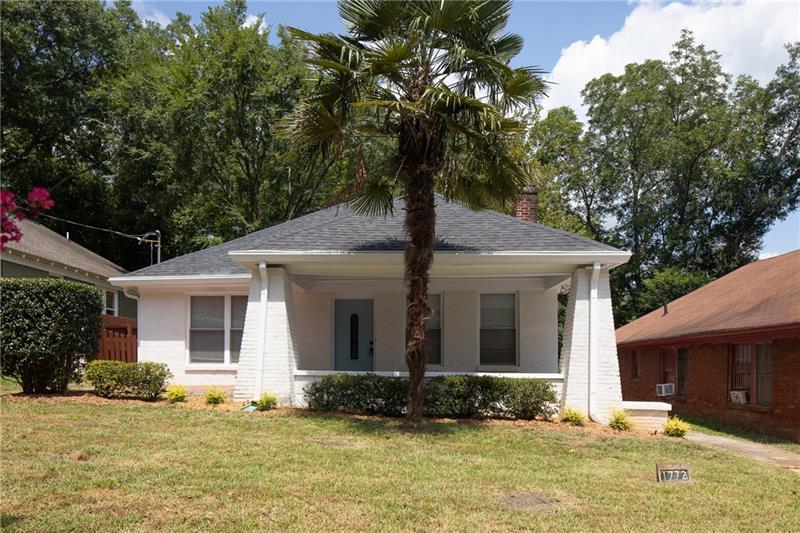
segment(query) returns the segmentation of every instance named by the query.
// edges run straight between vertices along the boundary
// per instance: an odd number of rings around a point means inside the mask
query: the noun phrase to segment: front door
[[[373,301],[369,299],[336,299],[335,304],[335,369],[345,371],[373,371]]]

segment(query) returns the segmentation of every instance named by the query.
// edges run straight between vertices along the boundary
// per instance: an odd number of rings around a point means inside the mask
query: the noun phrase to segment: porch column
[[[592,267],[579,268],[573,272],[565,321],[562,352],[562,367],[564,375],[562,394],[562,408],[569,407],[582,412],[598,422],[607,423],[613,409],[622,407],[622,397],[612,309],[608,269],[596,264]]]
[[[277,395],[280,405],[292,405],[294,390],[294,373],[296,366],[296,343],[294,339],[292,324],[293,315],[291,281],[284,268],[268,268],[262,262],[252,276],[239,364],[233,398],[240,401],[246,401],[259,398],[262,393],[268,392]]]

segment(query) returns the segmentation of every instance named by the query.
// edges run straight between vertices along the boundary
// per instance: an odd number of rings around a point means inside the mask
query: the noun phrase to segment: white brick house
[[[236,399],[249,400],[265,392],[275,393],[284,405],[303,405],[303,386],[331,372],[371,372],[404,375],[405,316],[402,205],[397,201],[394,216],[360,216],[344,205],[326,209],[217,246],[177,258],[110,280],[139,299],[139,359],[167,363],[177,383],[198,386],[217,385],[233,388]],[[437,246],[430,279],[432,318],[429,322],[428,375],[486,373],[516,377],[536,377],[548,380],[562,393],[562,405],[572,407],[606,422],[612,409],[622,404],[609,285],[609,270],[627,261],[629,253],[568,233],[490,211],[473,211],[437,196]],[[558,346],[557,295],[569,287],[569,300],[560,359]]]

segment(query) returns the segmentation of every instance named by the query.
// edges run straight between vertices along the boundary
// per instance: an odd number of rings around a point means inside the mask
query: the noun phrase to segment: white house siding
[[[172,382],[192,386],[210,385],[225,386],[233,386],[236,374],[235,370],[212,371],[187,369],[188,352],[187,347],[187,308],[188,296],[184,293],[141,292],[139,302],[140,309],[138,324],[138,361],[150,361],[167,364],[173,375]]]
[[[298,368],[313,370],[323,370],[330,369],[333,362],[332,349],[333,336],[332,323],[333,296],[329,293],[307,292],[302,290],[294,289],[294,301],[295,323],[299,350],[298,355]]]
[[[554,373],[558,371],[558,304],[557,300],[558,288],[545,291],[519,291],[519,326],[520,372]]]

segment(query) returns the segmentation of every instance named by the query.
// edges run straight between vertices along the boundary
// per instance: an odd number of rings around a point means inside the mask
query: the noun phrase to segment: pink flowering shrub
[[[12,192],[4,189],[0,189],[0,251],[4,250],[6,243],[11,241],[18,242],[22,239],[22,234],[16,222],[24,219],[26,214],[35,217],[39,212],[51,209],[56,203],[51,199],[48,189],[41,187],[35,187],[28,193],[27,200],[27,206],[24,208],[17,204],[16,197]]]

